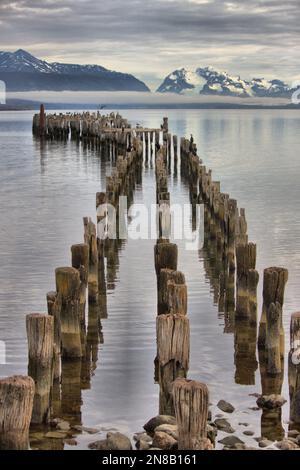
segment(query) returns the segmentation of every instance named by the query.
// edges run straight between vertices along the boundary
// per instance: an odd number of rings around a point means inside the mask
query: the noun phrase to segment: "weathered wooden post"
[[[288,279],[288,270],[284,268],[276,267],[271,267],[264,270],[263,295],[263,306],[261,318],[259,327],[258,348],[261,349],[265,349],[265,346],[267,322],[266,313],[271,304],[272,303],[276,304],[277,301],[283,308],[285,286]],[[281,330],[280,334],[281,340],[281,355],[285,354],[284,353],[284,334],[282,322],[282,315],[280,321],[281,326]]]
[[[107,296],[105,272],[104,248],[103,240],[97,239],[98,249],[98,284],[99,294],[98,298],[99,306],[100,318],[107,318]]]
[[[79,317],[81,330],[81,334],[82,346],[85,342],[86,324],[85,318],[86,316],[86,292],[88,283],[89,263],[89,245],[85,244],[78,244],[71,247],[72,263],[72,267],[78,270],[80,275],[79,301]]]
[[[168,169],[169,174],[171,170],[172,152],[171,154],[172,142],[172,136],[169,132],[166,136],[167,140],[166,145],[167,143],[167,149]]]
[[[178,157],[178,139],[177,135],[173,135],[173,140],[174,158],[174,175],[177,175],[177,171]]]
[[[103,241],[105,234],[105,228],[107,216],[107,194],[104,192],[100,192],[96,193],[96,201],[97,221],[97,232],[99,238],[99,235],[102,241]],[[104,233],[99,233],[99,232],[100,226],[103,232]],[[98,225],[100,224],[98,223],[102,223],[103,227]]]
[[[263,297],[263,305],[261,319],[259,327],[258,348],[260,367],[262,390],[262,395],[280,394],[282,388],[284,368],[284,335],[282,319],[282,309],[284,298],[284,291],[288,276],[288,271],[283,268],[272,267],[264,270]],[[281,366],[279,369],[277,356],[278,352],[276,349],[274,354],[269,355],[267,339],[274,337],[279,322],[280,328],[280,350]],[[277,309],[271,308],[271,304],[277,305]],[[273,344],[275,348],[278,346],[274,338]],[[277,303],[281,306],[280,310]],[[277,363],[273,364],[276,359]],[[273,372],[275,367],[276,373]],[[272,320],[270,324],[268,320]],[[275,329],[275,333],[271,331]],[[272,350],[272,342],[271,344],[271,352]]]
[[[169,313],[175,315],[187,315],[187,286],[184,284],[176,284],[175,282],[169,281],[167,285],[167,301]]]
[[[236,243],[244,245],[248,243],[247,226],[247,222],[246,220],[245,209],[243,208],[242,207],[237,215],[236,226]]]
[[[28,344],[28,375],[33,378],[35,385],[35,391],[32,416],[32,423],[39,424],[47,422],[49,417],[50,407],[50,395],[53,377],[53,372],[52,368],[53,362],[54,330],[54,321],[53,316],[37,314],[30,314],[26,316],[26,325]]]
[[[155,153],[156,155],[160,144],[160,133],[159,131],[155,131]]]
[[[169,309],[168,286],[169,282],[173,282],[177,285],[185,285],[185,277],[183,273],[179,271],[175,271],[171,269],[164,268],[160,270],[159,275],[158,294],[157,311],[157,315],[169,313]]]
[[[157,352],[158,374],[160,389],[160,398],[159,402],[160,410],[160,414],[165,414],[174,415],[174,406],[172,394],[172,383],[178,377],[186,377],[189,366],[190,340],[190,334],[189,321],[188,317],[183,315],[164,314],[157,316],[156,322],[157,330]]]
[[[106,295],[106,286],[105,271],[104,250],[105,236],[106,230],[107,206],[106,208],[107,198],[106,193],[102,192],[98,192],[96,195],[97,224],[97,240],[98,262],[98,283],[99,305],[101,308],[102,318],[107,318]],[[119,163],[120,172],[123,176],[123,179],[125,179],[125,170],[123,157],[119,157],[119,161],[117,163],[117,167]]]
[[[29,430],[31,419],[33,406],[34,392],[35,388],[33,378],[25,376],[14,376],[0,379],[0,450],[28,450],[29,446]]]
[[[164,132],[164,133],[168,133],[169,129],[168,122],[168,117],[164,117],[163,119],[163,123],[162,128]]]
[[[237,200],[230,198],[228,200],[228,229],[227,252],[228,264],[229,272],[231,273],[235,271],[235,235],[237,220]]]
[[[149,133],[147,132],[144,133],[145,147],[145,162],[146,166],[148,165],[149,157]]]
[[[61,316],[62,300],[61,295],[56,292],[47,292],[47,299],[48,315],[53,316],[54,322],[54,341],[53,374],[53,379],[58,380],[60,376],[61,366],[60,368],[61,354]]]
[[[300,312],[296,312],[291,315],[290,330],[290,346],[293,351],[296,351],[299,347],[300,349]]]
[[[60,294],[62,299],[61,318],[61,329],[62,351],[62,357],[70,359],[75,358],[80,358],[82,355],[81,339],[80,326],[79,305],[80,281],[80,275],[77,269],[70,267],[62,267],[56,269],[55,273],[56,277],[56,291]]]
[[[256,262],[256,245],[252,243],[245,244],[238,244],[236,248],[237,276],[237,286],[236,290],[237,294],[236,303],[236,313],[241,317],[250,317],[249,299],[250,295],[249,291],[251,291],[251,302],[255,303],[255,296],[258,280],[258,274],[255,270]]]
[[[266,331],[266,340],[267,362],[267,370],[268,374],[275,375],[281,373],[281,363],[280,340],[281,321],[282,315],[282,308],[279,302],[275,302],[277,304],[271,303],[267,310],[266,315],[266,322],[267,326]]]
[[[179,378],[174,381],[173,391],[176,421],[177,421],[179,437],[178,442],[178,450],[203,450],[207,448],[207,424],[209,400],[209,395],[207,386],[204,384],[196,381]]]
[[[165,240],[161,240],[154,246],[154,251],[155,265],[156,273],[159,277],[160,270],[165,268],[170,269],[175,271],[177,270],[178,254],[178,248],[176,244],[170,243]]]
[[[45,109],[43,104],[40,105],[39,122],[39,131],[40,137],[42,137],[46,135],[46,118]]]
[[[84,241],[89,247],[89,264],[88,287],[88,296],[89,302],[98,302],[98,262],[97,239],[96,227],[90,218],[86,217],[83,219],[84,223]]]
[[[289,394],[290,396],[290,420],[296,424],[300,424],[300,312],[296,312],[291,315],[290,330],[290,349],[288,363]]]

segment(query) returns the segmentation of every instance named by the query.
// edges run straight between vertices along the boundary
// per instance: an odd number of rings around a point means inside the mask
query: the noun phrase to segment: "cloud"
[[[211,65],[224,68],[231,73],[239,74],[247,78],[255,75],[274,76],[285,79],[290,82],[299,74],[299,61],[300,57],[298,42],[300,26],[298,20],[299,0],[288,0],[284,2],[277,0],[232,0],[228,1],[214,0],[153,0],[149,3],[142,0],[102,0],[98,2],[91,0],[48,0],[41,2],[34,0],[16,0],[12,2],[4,0],[0,5],[1,28],[0,37],[2,48],[12,50],[22,47],[39,56],[51,60],[84,63],[97,63],[112,69],[133,73],[139,77],[147,77],[155,83],[175,68],[184,66],[195,68],[199,66]]]

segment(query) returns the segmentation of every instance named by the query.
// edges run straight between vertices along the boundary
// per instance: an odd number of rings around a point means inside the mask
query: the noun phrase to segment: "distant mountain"
[[[157,90],[160,93],[194,94],[211,95],[245,97],[276,97],[285,98],[290,97],[293,91],[287,84],[280,80],[266,80],[262,78],[254,78],[250,81],[244,80],[239,77],[231,76],[226,72],[217,70],[211,67],[197,68],[195,72],[184,68],[176,70],[167,76]]]
[[[6,81],[6,87],[8,92],[17,91],[35,91],[39,90],[56,91],[62,91],[66,90],[75,91],[135,91],[146,92],[150,91],[146,84],[131,75],[109,70],[99,65],[83,65],[59,63],[50,63],[39,59],[24,50],[20,49],[15,52],[0,52],[0,80]]]

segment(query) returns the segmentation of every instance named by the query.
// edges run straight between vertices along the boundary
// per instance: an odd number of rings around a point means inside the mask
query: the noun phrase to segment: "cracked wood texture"
[[[28,450],[29,446],[29,428],[31,420],[35,387],[33,379],[27,376],[13,376],[0,380],[0,450]]]
[[[179,378],[175,380],[173,387],[173,395],[175,410],[175,414],[177,422],[179,435],[178,446],[178,450],[204,450],[207,440],[207,433],[206,429],[207,425],[209,398],[208,387],[204,384],[196,381]]]

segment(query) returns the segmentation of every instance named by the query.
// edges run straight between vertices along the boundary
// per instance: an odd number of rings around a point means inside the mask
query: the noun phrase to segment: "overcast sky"
[[[96,63],[115,70],[132,73],[146,82],[153,88],[169,73],[178,67],[194,68],[211,65],[246,78],[257,76],[282,78],[290,82],[300,78],[300,52],[299,48],[300,28],[300,0],[229,0],[83,0],[0,0],[0,49],[13,51],[21,47],[46,60],[80,63]]]

